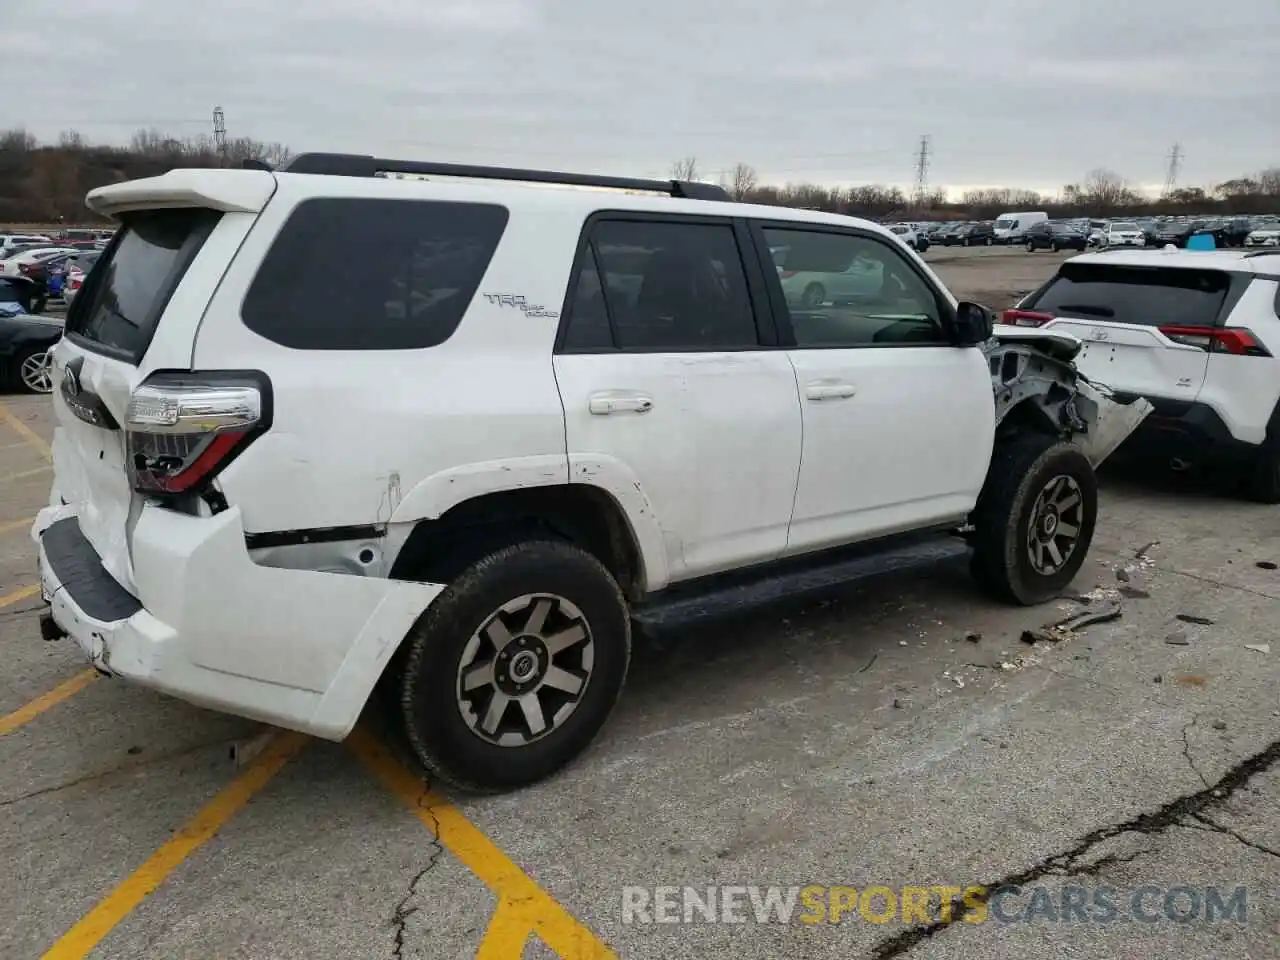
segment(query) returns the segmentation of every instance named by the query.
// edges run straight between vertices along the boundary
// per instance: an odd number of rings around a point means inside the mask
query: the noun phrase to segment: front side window
[[[759,346],[759,337],[734,228],[728,224],[603,220],[592,227],[588,245],[580,262],[564,344],[567,350],[676,351],[736,350]]]
[[[797,347],[845,347],[947,342],[937,293],[911,266],[901,252],[880,241],[856,235],[767,227],[763,231],[769,246],[789,248],[778,274]]]

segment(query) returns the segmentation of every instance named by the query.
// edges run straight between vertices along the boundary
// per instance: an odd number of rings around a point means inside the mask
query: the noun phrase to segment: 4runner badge
[[[558,312],[545,310],[542,306],[529,304],[524,295],[483,293],[483,297],[491,304],[496,304],[502,307],[517,307],[529,317],[558,318]]]
[[[1090,338],[1095,341],[1106,341],[1110,339],[1110,335],[1109,332],[1103,329],[1098,329],[1096,328],[1091,331]]]

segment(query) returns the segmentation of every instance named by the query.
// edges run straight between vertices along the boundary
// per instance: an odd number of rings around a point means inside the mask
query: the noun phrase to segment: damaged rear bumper
[[[41,591],[57,630],[42,626],[45,637],[61,632],[74,639],[95,668],[199,705],[330,739],[342,739],[355,723],[379,675],[399,642],[444,586],[318,571],[271,568],[255,565],[247,551],[239,512],[235,507],[213,517],[194,517],[147,505],[129,538],[138,596],[123,588],[107,571],[68,507],[48,507],[38,515],[32,532],[38,539]]]

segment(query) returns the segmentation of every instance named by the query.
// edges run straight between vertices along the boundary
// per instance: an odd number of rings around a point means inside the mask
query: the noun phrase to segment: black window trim
[[[644,211],[603,209],[595,211],[585,219],[579,235],[553,349],[554,355],[621,355],[699,353],[734,353],[776,350],[781,347],[781,338],[767,290],[765,277],[753,253],[755,246],[745,218],[737,217]],[[601,222],[634,222],[679,225],[705,225],[728,226],[732,228],[746,282],[749,303],[757,333],[758,344],[735,347],[694,347],[618,348],[612,312],[608,307],[608,293],[604,293],[609,326],[614,346],[566,346],[580,275],[589,255],[599,272],[593,236],[594,227]],[[601,276],[602,291],[606,286]]]
[[[64,337],[83,349],[137,366],[141,364],[157,333],[160,320],[181,281],[213,231],[224,218],[220,212],[205,208],[175,208],[125,212],[121,225],[88,273],[64,320]],[[144,216],[151,213],[184,209],[208,214],[186,237],[169,272],[158,288],[155,300],[145,319],[148,333],[136,350],[131,350],[100,342],[69,329],[75,318],[96,306],[97,293],[120,245],[128,232],[128,220],[132,214]],[[106,263],[105,269],[97,269],[99,263]]]
[[[955,309],[946,293],[921,268],[916,260],[895,247],[895,242],[873,231],[839,224],[753,218],[750,224],[758,255],[762,262],[769,262],[769,269],[765,274],[772,308],[781,341],[787,350],[889,349],[955,347]],[[895,252],[933,295],[945,335],[941,340],[889,343],[862,343],[822,345],[799,345],[796,340],[784,294],[770,255],[768,242],[764,235],[764,229],[780,229],[827,233],[872,241]]]

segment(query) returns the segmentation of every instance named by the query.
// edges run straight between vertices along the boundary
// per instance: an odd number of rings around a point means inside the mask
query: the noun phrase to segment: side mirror
[[[993,336],[994,315],[989,309],[975,302],[961,301],[957,306],[955,317],[955,341],[958,346],[971,346],[983,344]]]

